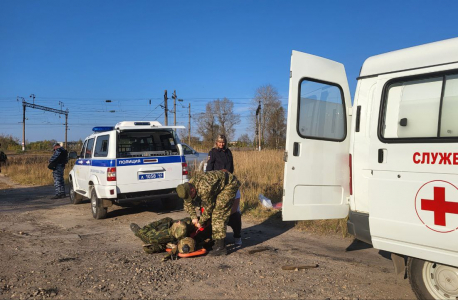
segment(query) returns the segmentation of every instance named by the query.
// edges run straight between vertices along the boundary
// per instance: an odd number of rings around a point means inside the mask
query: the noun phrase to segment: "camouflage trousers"
[[[239,181],[235,177],[231,176],[229,177],[233,180],[229,184],[225,186],[221,192],[216,196],[216,200],[214,209],[212,213],[211,223],[212,225],[212,239],[214,240],[225,239],[226,235],[227,226],[231,212],[231,210],[237,191],[241,185]]]
[[[58,164],[54,170],[52,171],[54,181],[55,193],[57,195],[61,194],[65,194],[64,174],[64,170],[65,166],[61,164]]]

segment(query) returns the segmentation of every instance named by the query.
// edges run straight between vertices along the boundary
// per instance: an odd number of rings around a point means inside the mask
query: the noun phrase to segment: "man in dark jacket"
[[[53,145],[53,150],[54,152],[52,157],[50,158],[48,168],[53,171],[53,175],[55,190],[55,196],[51,199],[58,199],[66,197],[65,191],[64,178],[64,172],[65,166],[68,161],[68,154],[66,149],[62,148],[58,142]]]

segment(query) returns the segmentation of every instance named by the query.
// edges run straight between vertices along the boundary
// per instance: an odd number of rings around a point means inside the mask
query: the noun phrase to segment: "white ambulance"
[[[418,298],[458,299],[458,37],[370,57],[364,63],[361,69],[352,106],[345,70],[342,64],[323,58],[295,51],[292,52],[289,94],[287,135],[285,161],[283,208],[283,220],[303,220],[348,218],[348,231],[358,239],[371,244],[375,248],[391,252],[397,272],[406,268],[411,285]]]
[[[137,203],[155,199],[161,199],[164,207],[172,210],[177,204],[176,186],[188,181],[188,168],[183,149],[175,130],[184,126],[162,126],[158,121],[124,121],[118,123],[113,127],[93,127],[93,134],[85,139],[81,152],[69,174],[70,190],[70,201],[75,204],[81,203],[84,198],[89,198],[91,202],[91,210],[94,218],[103,220],[107,215],[107,208],[115,204]]]

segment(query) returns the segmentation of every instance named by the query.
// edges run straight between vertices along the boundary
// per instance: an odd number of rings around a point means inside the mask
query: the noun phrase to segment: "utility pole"
[[[188,106],[189,110],[188,127],[188,145],[190,145],[191,137],[191,103],[189,103]]]
[[[168,101],[167,94],[167,90],[165,90],[164,97],[164,106],[165,122],[165,126],[168,126],[168,110],[167,99]]]
[[[176,94],[176,90],[174,90],[172,97],[174,101],[174,111],[173,109],[174,117],[174,126],[176,126],[176,101],[177,97]]]
[[[35,103],[27,103],[23,97],[17,97],[22,99],[23,111],[23,134],[22,151],[25,151],[25,123],[26,119],[25,117],[26,107],[48,111],[59,114],[64,114],[66,118],[65,127],[65,148],[67,148],[67,139],[68,121],[68,117],[69,111],[67,108],[66,111],[56,109],[42,106],[34,104]],[[63,103],[59,101],[59,103],[62,109]],[[35,98],[33,94],[33,99]]]
[[[26,117],[25,119],[26,108],[25,103],[24,105],[25,101],[23,97],[23,123],[22,121],[23,125],[23,131],[22,146],[22,150],[24,153],[25,149],[25,123]]]
[[[261,102],[259,99],[259,104],[257,109],[256,112],[256,117],[258,128],[257,130],[258,134],[258,148],[260,152],[261,150]]]
[[[69,150],[68,149],[67,140],[68,124],[68,109],[67,112],[65,115],[65,149]]]

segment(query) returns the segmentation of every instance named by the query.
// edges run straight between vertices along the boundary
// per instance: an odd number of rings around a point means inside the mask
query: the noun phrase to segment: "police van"
[[[73,204],[80,204],[84,198],[90,198],[93,218],[102,219],[107,216],[107,208],[115,204],[135,203],[160,198],[165,208],[172,209],[176,206],[178,200],[175,189],[177,185],[188,181],[188,168],[183,149],[175,130],[184,126],[162,126],[158,121],[125,121],[117,123],[114,127],[93,127],[93,134],[85,139],[81,152],[69,174],[70,188],[70,199]]]
[[[337,62],[309,54],[293,51],[291,61],[284,179],[283,220],[303,220],[347,218],[348,231],[358,239],[371,244],[375,248],[391,252],[396,271],[406,272],[417,298],[458,299],[458,68],[458,37],[370,57],[364,63],[359,74],[354,100],[352,105],[344,66]]]

